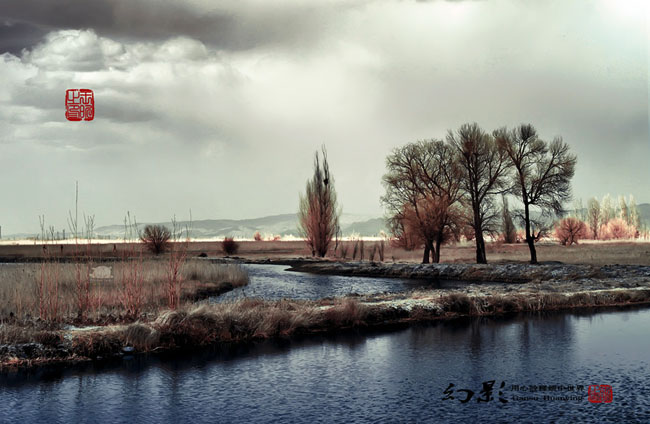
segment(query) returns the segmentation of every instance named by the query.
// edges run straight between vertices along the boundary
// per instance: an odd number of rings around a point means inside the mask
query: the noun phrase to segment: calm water
[[[243,266],[249,271],[250,281],[247,286],[233,290],[220,296],[215,300],[220,301],[231,300],[243,297],[259,297],[267,299],[293,298],[300,299],[316,299],[354,294],[371,294],[387,292],[400,292],[422,287],[442,287],[447,288],[460,287],[463,283],[448,281],[435,281],[398,279],[336,276],[301,273],[286,271],[289,267],[284,265],[266,265],[248,264]]]
[[[462,422],[650,422],[650,309],[590,315],[551,314],[494,320],[487,319],[413,327],[395,332],[364,335],[352,334],[279,343],[265,343],[228,352],[207,352],[182,359],[137,358],[108,366],[29,376],[5,376],[0,379],[0,420],[7,422],[122,422],[126,423],[185,422]],[[582,400],[514,400],[514,395],[527,396],[531,394],[511,390],[513,385],[540,385],[585,386],[580,392],[565,390],[544,393],[558,396],[581,395]],[[586,397],[588,384],[610,384],[613,389],[613,402],[609,404],[591,404]],[[508,403],[500,403],[497,391],[494,399],[485,403],[476,402],[482,383],[489,380],[506,381],[501,397]],[[459,402],[466,392],[454,392],[455,400],[441,400],[450,382],[458,389],[474,390],[476,394],[466,405]]]

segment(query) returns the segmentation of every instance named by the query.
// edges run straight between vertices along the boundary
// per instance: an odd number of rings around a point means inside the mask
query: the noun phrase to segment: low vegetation
[[[239,243],[236,242],[233,237],[225,237],[221,244],[221,247],[224,254],[229,255],[233,255],[237,253],[239,249]]]
[[[569,217],[560,221],[555,228],[555,236],[562,245],[567,245],[578,244],[579,240],[585,238],[587,234],[587,227],[585,223],[574,217]]]
[[[582,208],[582,202],[577,202],[571,216],[555,222],[554,235],[561,245],[578,244],[578,240],[585,239],[609,241],[618,240],[629,240],[643,238],[647,238],[647,230],[642,229],[639,213],[635,201],[631,195],[627,201],[623,196],[619,197],[618,205],[614,205],[609,195],[605,195],[600,203],[595,197],[589,200],[586,208]]]
[[[137,257],[116,262],[95,264],[85,263],[81,264],[51,261],[40,264],[21,264],[0,267],[0,322],[22,322],[37,319],[54,322],[113,322],[137,319],[142,314],[155,315],[168,305],[168,281],[170,277],[170,263],[164,260],[141,260]],[[184,261],[177,279],[181,286],[180,299],[182,305],[244,285],[249,282],[247,272],[237,265],[217,264],[198,259]],[[86,317],[82,320],[79,313],[79,277],[88,283],[88,308]]]
[[[630,289],[572,293],[506,294],[469,296],[463,293],[450,293],[440,296],[438,291],[413,292],[408,295],[392,294],[354,298],[323,299],[318,301],[242,299],[231,303],[186,305],[176,310],[164,310],[153,320],[77,332],[67,342],[63,332],[46,328],[41,324],[25,327],[4,324],[0,326],[0,344],[13,343],[17,348],[13,350],[0,348],[0,367],[35,364],[42,362],[89,358],[109,357],[119,354],[126,345],[140,352],[194,348],[222,343],[250,342],[256,340],[356,328],[389,326],[417,321],[422,322],[464,316],[481,316],[508,313],[619,305],[648,304],[650,300],[650,289]],[[38,343],[25,345],[19,343]]]
[[[147,225],[140,236],[140,239],[149,251],[155,254],[160,254],[169,249],[170,241],[172,235],[169,229],[161,225]]]

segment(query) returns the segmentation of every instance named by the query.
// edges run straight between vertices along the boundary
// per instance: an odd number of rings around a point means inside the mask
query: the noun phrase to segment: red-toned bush
[[[583,221],[573,217],[569,217],[560,221],[555,228],[555,236],[562,245],[567,245],[578,244],[579,239],[584,239],[587,235],[587,227]]]
[[[599,238],[603,240],[620,239],[624,239],[635,238],[637,234],[637,230],[635,226],[630,225],[624,220],[620,218],[615,218],[610,220],[606,224],[602,225],[600,229]]]
[[[233,237],[225,237],[222,243],[222,251],[227,255],[231,255],[236,254],[239,248],[239,244],[235,241]]]

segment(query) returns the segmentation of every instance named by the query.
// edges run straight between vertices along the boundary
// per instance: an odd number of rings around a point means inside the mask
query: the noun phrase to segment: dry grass
[[[524,294],[479,296],[470,297],[464,294],[451,294],[440,298],[438,302],[446,313],[466,315],[489,315],[516,312],[535,312],[549,310],[568,309],[590,307],[650,303],[650,290],[643,289],[641,290],[617,290],[582,292],[569,294],[555,293],[547,293],[536,295]]]
[[[63,340],[62,331],[54,331],[34,325],[25,327],[0,323],[0,344],[37,342],[44,346],[51,346],[50,350],[39,349],[40,356],[36,358],[19,359],[14,355],[0,352],[0,367],[30,365],[33,359],[49,361],[88,358],[109,357],[120,352],[124,346],[132,346],[139,352],[179,349],[188,349],[220,343],[241,342],[303,334],[338,331],[342,329],[390,325],[418,321],[428,321],[463,316],[481,316],[512,312],[538,311],[586,307],[650,303],[650,290],[619,290],[580,292],[566,295],[553,293],[476,296],[471,297],[461,293],[453,293],[446,296],[430,298],[430,302],[408,309],[382,304],[363,303],[353,297],[313,301],[286,300],[268,301],[257,299],[243,299],[231,303],[188,305],[178,309],[162,311],[154,321],[77,332],[64,352],[58,346]]]
[[[388,325],[398,322],[424,321],[465,315],[469,316],[490,315],[504,313],[549,310],[612,305],[650,303],[650,290],[587,292],[569,295],[555,294],[545,294],[536,296],[508,295],[470,297],[464,294],[452,294],[435,300],[442,309],[417,307],[407,311],[361,303],[357,299],[343,298],[325,301],[266,301],[258,299],[245,299],[230,303],[200,305],[162,312],[155,321],[148,323],[133,323],[118,331],[110,331],[105,337],[88,340],[89,335],[84,335],[85,342],[76,342],[85,349],[95,348],[102,353],[110,341],[121,340],[121,346],[129,345],[142,352],[158,349],[174,349],[204,346],[222,342],[237,342],[280,337],[287,337],[292,335],[380,325]],[[87,356],[93,357],[92,352],[86,352]]]
[[[350,298],[340,298],[329,302],[313,301],[265,301],[258,299],[246,299],[224,304],[209,304],[162,313],[155,322],[148,325],[138,323],[132,324],[123,331],[124,340],[140,351],[147,351],[155,347],[172,348],[207,345],[219,342],[242,341],[278,337],[286,337],[293,334],[335,330],[385,324],[391,321],[439,319],[440,314],[433,309],[414,308],[409,312],[397,313],[391,308],[371,306]],[[445,317],[463,315],[490,315],[503,313],[548,310],[621,304],[650,303],[650,290],[635,291],[578,293],[573,295],[549,294],[538,296],[509,295],[470,297],[464,294],[451,294],[437,300]]]
[[[207,345],[217,342],[241,341],[289,336],[293,334],[364,325],[364,320],[367,315],[367,308],[352,299],[342,299],[334,301],[333,305],[323,308],[317,302],[284,300],[276,301],[265,301],[257,299],[244,299],[232,303],[208,304],[173,311],[169,310],[159,315],[157,319],[149,325],[138,323],[131,324],[123,331],[123,336],[126,341],[140,351],[147,351],[155,347],[174,348]]]
[[[41,264],[0,265],[0,321],[30,319],[39,315],[39,306],[38,283],[41,273]],[[202,260],[188,260],[181,270],[183,277],[181,300],[187,302],[248,284],[248,273],[237,265],[216,264]],[[89,319],[96,320],[109,315],[118,318],[125,315],[122,294],[121,277],[129,272],[130,261],[95,264],[90,266],[102,265],[112,267],[112,279],[90,279],[90,310]],[[143,295],[142,312],[155,314],[167,304],[167,294],[164,288],[168,278],[168,265],[166,261],[149,260],[142,263],[143,281],[142,287]],[[56,268],[58,309],[56,320],[66,321],[78,317],[76,264],[72,263],[59,263],[53,262],[46,265],[51,268]],[[85,274],[86,264],[82,265]]]

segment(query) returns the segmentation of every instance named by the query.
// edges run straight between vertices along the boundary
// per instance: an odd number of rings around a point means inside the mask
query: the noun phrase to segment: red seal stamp
[[[613,393],[611,385],[590,385],[588,389],[588,398],[589,402],[594,403],[611,403],[613,399]]]
[[[68,89],[66,92],[65,102],[66,110],[65,117],[70,121],[82,121],[80,120],[91,121],[94,119],[95,110],[94,95],[93,91],[89,89]]]

